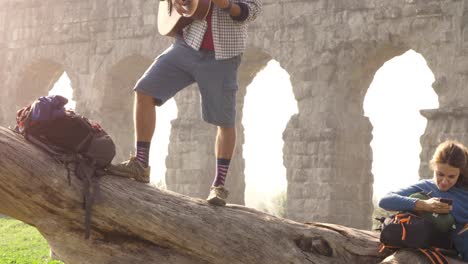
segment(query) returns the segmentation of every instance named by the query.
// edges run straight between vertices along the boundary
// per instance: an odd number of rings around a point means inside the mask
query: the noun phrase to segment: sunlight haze
[[[374,176],[374,197],[378,199],[388,192],[406,186],[419,180],[418,172],[420,163],[419,156],[421,151],[420,138],[426,127],[427,121],[418,110],[438,108],[438,98],[432,87],[434,76],[422,55],[411,50],[400,56],[396,57],[386,62],[377,72],[364,100],[364,110],[373,126],[373,139],[371,143],[373,154],[373,163],[372,172]]]
[[[415,182],[419,179],[418,171],[419,167],[420,137],[425,131],[427,120],[419,114],[419,110],[438,108],[438,98],[432,87],[434,77],[425,60],[420,54],[412,50],[388,61],[378,70],[364,100],[364,111],[373,125],[373,139],[371,143],[373,154],[372,172],[374,176],[374,198],[378,199],[387,192]],[[259,208],[271,208],[272,199],[287,190],[286,169],[283,164],[283,145],[282,134],[291,116],[298,111],[288,74],[277,61],[272,60],[257,75],[247,89],[244,105],[242,122],[245,134],[245,142],[243,146],[243,154],[245,161],[246,205]],[[152,144],[150,164],[152,168],[151,180],[153,183],[164,182],[165,169],[165,159],[167,155],[171,126],[169,122],[177,117],[177,108],[173,98],[158,108],[156,130]],[[68,76],[64,73],[49,94],[60,94],[70,99],[67,108],[74,109],[76,102],[72,100],[73,91]]]

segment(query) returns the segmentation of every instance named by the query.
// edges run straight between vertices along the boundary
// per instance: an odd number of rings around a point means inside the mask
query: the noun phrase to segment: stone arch
[[[292,119],[285,135],[289,149],[286,160],[291,169],[288,173],[288,190],[287,213],[289,218],[302,221],[315,221],[337,223],[367,229],[371,227],[373,177],[371,172],[372,158],[370,146],[372,126],[363,113],[364,96],[377,70],[388,60],[403,53],[413,46],[415,50],[421,50],[429,65],[435,51],[427,48],[417,42],[405,41],[396,38],[389,42],[385,41],[380,43],[355,41],[350,41],[339,44],[332,50],[324,52],[314,58],[319,62],[308,70],[314,81],[310,83],[304,82],[304,76],[293,76],[293,86],[299,99],[299,114]],[[437,81],[437,68],[432,68]],[[307,89],[302,88],[309,85]]]
[[[128,158],[130,151],[133,151],[134,139],[133,116],[133,101],[134,95],[133,88],[136,82],[141,76],[152,61],[149,59],[137,54],[133,54],[125,57],[110,66],[106,74],[104,85],[102,88],[102,96],[98,113],[104,128],[108,129],[114,140],[117,144],[116,156],[116,160],[124,160]]]
[[[15,71],[13,72],[5,85],[6,89],[4,93],[10,100],[6,101],[2,108],[5,122],[9,125],[14,124],[14,111],[30,103],[39,97],[47,95],[51,89],[63,73],[66,72],[70,79],[72,88],[75,88],[77,81],[74,70],[69,70],[67,66],[52,59],[44,57],[38,57],[27,61],[20,65],[15,65]]]
[[[244,113],[244,101],[247,91],[247,87],[251,84],[257,73],[263,69],[272,58],[272,56],[264,49],[257,47],[251,46],[246,49],[243,57],[243,61],[239,69],[239,74],[238,78],[239,84],[239,91],[237,97],[237,114],[236,118],[237,130],[237,146],[234,154],[234,158],[231,164],[229,175],[231,183],[227,186],[232,189],[234,194],[231,199],[235,202],[237,201],[241,202],[240,205],[245,203],[244,197],[245,195],[245,176],[244,172],[245,168],[245,161],[243,155],[243,145],[245,144],[244,127],[242,124],[242,120]]]
[[[62,65],[51,60],[45,59],[40,59],[30,64],[19,73],[19,79],[16,85],[14,100],[16,108],[26,105],[40,96],[47,95],[48,92],[59,78],[64,71],[64,69]]]
[[[282,66],[277,60],[273,59],[267,63],[266,67],[258,72],[247,88],[243,110],[242,124],[245,129],[245,143],[242,147],[245,161],[245,176],[246,186],[245,193],[247,205],[280,216],[284,216],[284,210],[287,184],[283,150],[284,142],[282,135],[291,116],[297,113],[297,102],[294,97],[288,72]]]
[[[291,118],[284,135],[285,141],[285,162],[288,169],[288,184],[287,217],[299,221],[313,221],[335,223],[367,229],[371,227],[372,197],[371,151],[370,146],[372,128],[369,121],[363,114],[362,106],[365,94],[377,69],[390,58],[402,54],[407,49],[388,46],[376,47],[375,43],[342,43],[334,49],[317,54],[311,54],[313,64],[303,67],[300,72],[293,72],[291,78],[299,108],[299,114]]]
[[[372,125],[372,168],[374,184],[374,199],[381,197],[386,192],[403,187],[417,180],[418,176],[416,169],[420,165],[419,156],[419,149],[422,134],[427,125],[419,110],[426,108],[438,108],[438,99],[432,87],[433,81],[433,75],[423,55],[412,49],[406,51],[400,56],[389,59],[377,72],[365,96],[364,110]],[[423,179],[430,170],[427,170],[419,176]]]

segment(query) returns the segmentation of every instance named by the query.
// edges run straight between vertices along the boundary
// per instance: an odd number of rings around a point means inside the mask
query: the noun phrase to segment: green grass
[[[46,241],[37,230],[33,227],[16,220],[8,218],[0,218],[0,264],[58,264],[63,263],[58,261],[51,261],[49,256],[50,250]]]

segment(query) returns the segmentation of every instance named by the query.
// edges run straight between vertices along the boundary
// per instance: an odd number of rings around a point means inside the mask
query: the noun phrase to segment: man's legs
[[[194,62],[199,58],[194,51],[185,44],[181,39],[177,39],[175,43],[158,57],[137,82],[134,88],[135,93],[134,108],[134,125],[136,145],[136,156],[132,157],[128,160],[117,165],[111,165],[109,171],[113,174],[134,179],[143,182],[149,182],[150,171],[149,162],[149,154],[152,136],[155,130],[156,116],[155,109],[155,105],[159,106],[172,97],[179,91],[186,87],[195,81],[191,73]]]
[[[135,91],[134,112],[134,124],[136,141],[150,142],[152,138],[153,134],[155,130],[156,118],[155,104],[153,96],[146,95],[140,92]]]
[[[236,131],[235,127],[236,115],[236,96],[238,88],[237,79],[237,70],[240,64],[241,56],[236,56],[229,59],[221,60],[216,60],[214,54],[207,54],[203,61],[199,66],[195,78],[199,85],[201,95],[203,120],[211,124],[218,126],[215,149],[216,163],[216,175],[211,188],[210,193],[207,199],[210,204],[217,205],[225,205],[228,193],[224,186],[224,184],[235,146],[236,140]]]
[[[236,139],[236,132],[235,127],[218,127],[215,145],[215,154],[217,161],[217,166],[215,178],[212,185],[216,187],[220,186],[224,186],[225,181],[229,166],[233,153],[235,147]]]
[[[215,146],[216,166],[216,175],[211,188],[210,193],[207,199],[208,203],[215,205],[222,206],[226,204],[226,199],[228,195],[228,191],[224,187],[226,177],[228,172],[229,166],[233,153],[235,147],[236,139],[236,132],[235,127],[222,127],[218,126]]]
[[[134,108],[134,126],[136,145],[136,152],[135,156],[130,157],[130,159],[117,165],[111,165],[109,169],[111,173],[125,177],[133,178],[138,181],[148,183],[150,179],[149,154],[151,141],[155,128],[156,116],[154,98],[141,92],[135,91]]]
[[[156,116],[154,98],[137,91],[135,91],[134,112],[134,127],[135,131],[136,153],[136,159],[141,162],[144,167],[148,167],[149,159],[149,154],[152,136],[153,136],[155,129]]]

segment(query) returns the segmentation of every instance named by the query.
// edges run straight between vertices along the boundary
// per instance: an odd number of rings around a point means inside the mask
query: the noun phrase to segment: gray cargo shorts
[[[155,98],[156,105],[160,106],[175,95],[179,91],[195,82],[198,84],[201,97],[202,113],[203,120],[214,125],[224,127],[234,127],[236,114],[236,94],[238,89],[237,78],[237,71],[241,61],[241,55],[232,58],[216,61],[214,51],[201,50],[197,51],[187,45],[183,39],[177,38],[174,44],[156,58],[153,63],[136,83],[134,90]]]

